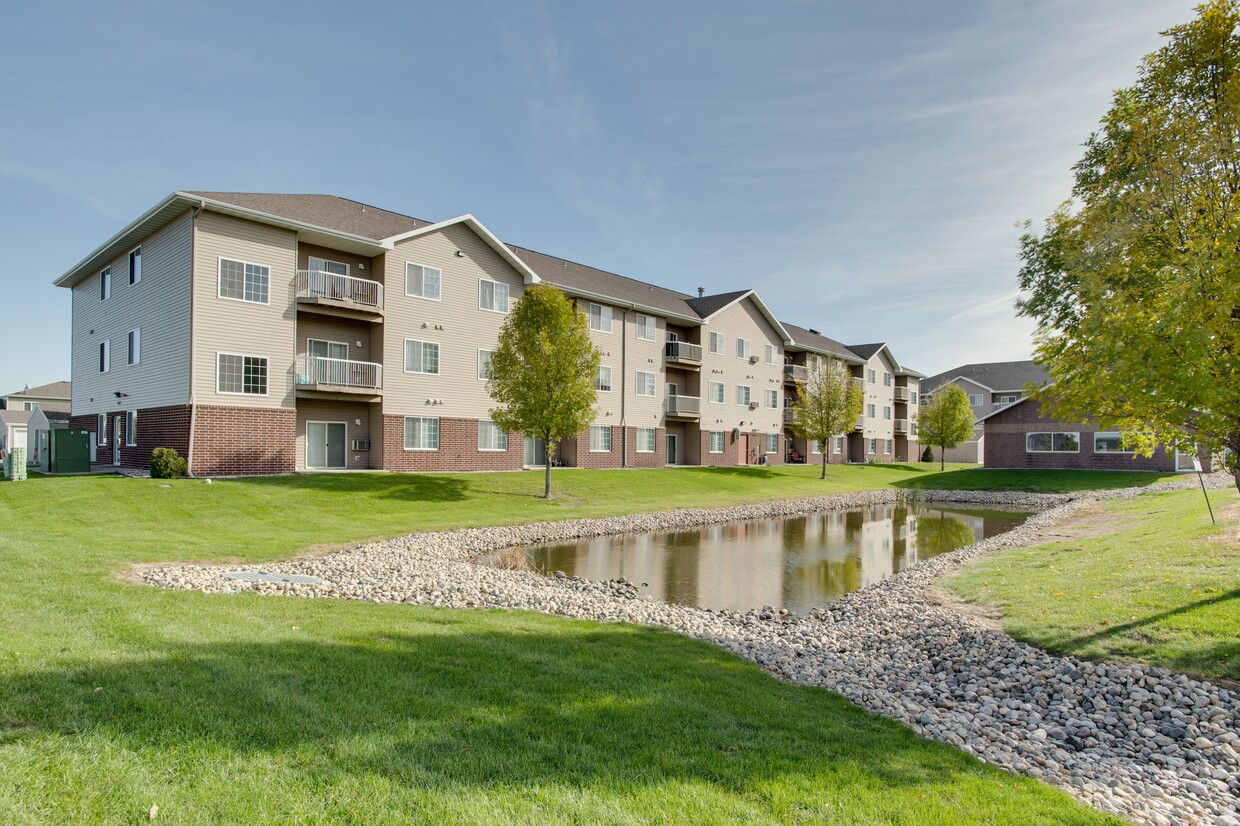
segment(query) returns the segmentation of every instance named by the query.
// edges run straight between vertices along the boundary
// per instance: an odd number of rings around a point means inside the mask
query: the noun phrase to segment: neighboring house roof
[[[847,361],[860,363],[866,361],[841,343],[823,335],[817,331],[784,322],[784,326],[791,336],[794,345],[800,348],[839,357]]]
[[[986,420],[994,416],[1012,409],[1032,399],[1028,396],[1022,396],[1014,402],[1002,406],[993,410],[989,413],[980,417],[975,421],[975,425],[983,423]]]
[[[1023,392],[1026,385],[1031,383],[1041,387],[1049,381],[1049,377],[1045,369],[1031,360],[1004,362],[967,364],[925,379],[921,384],[923,392],[928,393],[958,378],[964,378],[993,392],[1014,391]]]
[[[10,397],[14,396],[23,397],[59,399],[71,399],[71,383],[67,381],[58,381],[47,384],[14,392],[6,395]]]
[[[0,409],[0,421],[8,425],[23,425],[27,423],[33,411],[24,410],[4,409]]]
[[[586,297],[595,297],[606,300],[616,300],[692,322],[699,321],[698,315],[689,302],[689,297],[685,294],[581,264],[513,245],[509,245],[513,252],[546,282],[557,286],[569,293]]]

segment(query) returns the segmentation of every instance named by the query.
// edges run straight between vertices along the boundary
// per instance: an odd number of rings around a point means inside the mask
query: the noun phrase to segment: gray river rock
[[[1159,668],[1123,663],[1098,663],[1046,653],[927,598],[928,585],[969,559],[1001,549],[1043,541],[1046,530],[1092,501],[1183,487],[1195,479],[1141,488],[1075,495],[953,491],[920,492],[919,502],[1009,506],[1038,512],[1013,531],[918,563],[884,581],[852,593],[807,616],[793,616],[771,607],[741,613],[688,607],[641,599],[635,584],[622,580],[595,582],[568,576],[548,577],[478,564],[479,558],[505,548],[615,534],[666,531],[734,521],[765,519],[905,501],[904,492],[887,490],[714,509],[693,509],[597,519],[424,533],[362,544],[319,558],[259,566],[171,566],[141,571],[140,579],[153,585],[212,593],[252,592],[308,598],[339,598],[460,608],[524,609],[599,621],[654,624],[722,646],[788,681],[825,687],[877,714],[902,722],[922,735],[959,747],[994,765],[1048,782],[1105,811],[1150,824],[1240,824],[1240,693]],[[225,577],[240,570],[317,577],[321,584],[257,582]],[[1228,486],[1229,476],[1212,482]]]

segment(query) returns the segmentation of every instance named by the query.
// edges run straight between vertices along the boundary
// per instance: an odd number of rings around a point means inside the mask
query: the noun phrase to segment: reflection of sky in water
[[[716,525],[684,532],[603,537],[576,543],[531,547],[526,553],[535,568],[546,573],[559,571],[597,581],[623,577],[642,586],[642,594],[655,599],[696,606],[745,610],[771,604],[802,615],[851,591],[879,581],[916,562],[1009,530],[1024,521],[1026,514],[984,511],[955,511],[883,505],[786,519]]]

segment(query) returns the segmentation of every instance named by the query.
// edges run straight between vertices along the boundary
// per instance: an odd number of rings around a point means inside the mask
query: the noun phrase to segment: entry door
[[[122,441],[120,435],[121,434],[124,420],[122,416],[114,417],[112,436],[113,434],[113,466],[121,466],[121,447]]]
[[[524,464],[528,466],[544,466],[546,463],[546,452],[544,440],[540,438],[526,437],[524,441]]]
[[[674,434],[666,434],[667,465],[673,465],[677,464],[677,436]]]
[[[326,469],[346,467],[346,443],[347,427],[345,422],[307,422],[306,441],[306,464],[307,468]]]
[[[737,441],[738,452],[737,465],[744,465],[748,464],[749,452],[749,434],[739,434]]]

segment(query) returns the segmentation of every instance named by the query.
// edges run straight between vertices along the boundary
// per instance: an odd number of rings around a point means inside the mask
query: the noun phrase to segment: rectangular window
[[[508,433],[490,421],[479,421],[478,447],[479,451],[508,451]]]
[[[97,419],[97,429],[96,433],[97,441],[97,445],[107,445],[107,430],[108,418],[106,414],[98,414]]]
[[[140,246],[129,253],[129,284],[133,285],[141,281],[142,273],[142,251]]]
[[[439,419],[435,417],[404,417],[404,449],[412,451],[434,451],[439,449]]]
[[[479,291],[479,308],[500,313],[509,313],[509,288],[507,284],[492,281],[480,278]]]
[[[884,372],[884,386],[892,387],[892,375],[888,372]]]
[[[910,402],[913,406],[918,404],[918,394],[915,390],[910,393],[911,398]]]
[[[478,349],[477,374],[478,380],[488,380],[491,375],[491,362],[493,351],[490,350]]]
[[[655,396],[655,373],[644,371],[636,371],[636,375],[635,394],[639,396]]]
[[[883,416],[884,420],[892,420],[892,407],[884,405],[883,410]]]
[[[743,359],[748,359],[751,351],[751,344],[749,340],[742,338],[738,338],[736,344],[736,349],[737,357]]]
[[[636,337],[643,340],[656,341],[657,325],[657,320],[653,317],[641,314],[637,314],[636,319]]]
[[[588,312],[589,326],[591,330],[609,333],[612,332],[612,308],[610,307],[591,303],[588,307]]]
[[[725,385],[721,382],[709,382],[708,387],[708,401],[717,404],[723,404],[725,401]]]
[[[867,374],[868,382],[872,384],[876,382],[876,371],[873,369],[868,369]]]
[[[725,350],[725,338],[723,334],[718,332],[710,332],[710,352],[713,354],[723,354]]]
[[[821,454],[821,443],[817,440],[810,440],[810,454]]]
[[[327,273],[327,274],[348,276],[350,272],[350,268],[347,263],[318,258],[311,256],[308,259],[308,269],[311,271]]]
[[[769,454],[777,453],[779,448],[779,438],[778,434],[767,434],[767,443],[766,452]]]
[[[873,438],[868,440],[868,454],[877,454],[877,440]]]
[[[1118,432],[1099,432],[1094,434],[1094,453],[1118,453],[1131,454],[1136,452],[1126,448],[1122,445],[1122,434]]]
[[[127,361],[128,365],[135,365],[140,363],[141,336],[139,327],[128,333],[127,342]]]
[[[725,434],[721,431],[711,431],[709,437],[709,453],[723,453],[725,446]]]
[[[890,455],[893,450],[893,440],[887,439],[889,440],[885,440],[885,454]]]
[[[267,395],[267,384],[268,360],[264,357],[256,357],[237,354],[217,354],[217,393]]]
[[[777,347],[768,343],[765,347],[766,364],[771,365],[776,365],[779,356],[779,352]]]
[[[979,394],[969,394],[968,397],[970,406],[977,407],[982,405],[982,396]]]
[[[1052,452],[1079,452],[1079,433],[1073,432],[1036,432],[1026,434],[1026,449],[1027,453]]]
[[[778,408],[779,404],[779,395],[777,390],[765,390],[766,398],[766,407],[772,409]]]
[[[841,454],[843,451],[843,445],[844,439],[841,435],[834,438],[833,450],[835,454]]]
[[[604,392],[610,392],[612,389],[612,367],[600,365],[597,372],[594,382],[594,386],[597,391]]]
[[[639,428],[636,429],[636,452],[643,453],[654,453],[657,441],[657,433],[655,428]]]
[[[748,386],[738,385],[736,389],[736,401],[737,405],[749,406],[751,397],[751,388]]]
[[[125,425],[126,431],[126,445],[132,447],[137,445],[137,411],[128,411],[126,414],[126,421]]]
[[[218,292],[219,298],[264,304],[269,303],[269,291],[270,271],[268,266],[221,258],[219,260]]]
[[[404,368],[405,372],[416,373],[439,374],[440,347],[438,343],[405,339],[405,359]]]
[[[105,340],[100,342],[99,347],[99,373],[105,373],[110,371],[110,340]]]
[[[307,342],[307,354],[315,358],[348,360],[348,344],[344,342],[337,342],[309,338]]]
[[[867,404],[866,411],[866,416],[869,418],[876,418],[876,406],[873,404]]]
[[[441,300],[441,281],[442,275],[439,269],[413,263],[406,263],[406,275],[405,292],[407,296],[424,298],[432,300]]]
[[[106,301],[110,297],[111,287],[111,277],[110,268],[105,268],[100,273],[100,301]]]
[[[589,429],[589,450],[592,452],[610,452],[612,448],[612,430],[610,426],[591,426]]]

